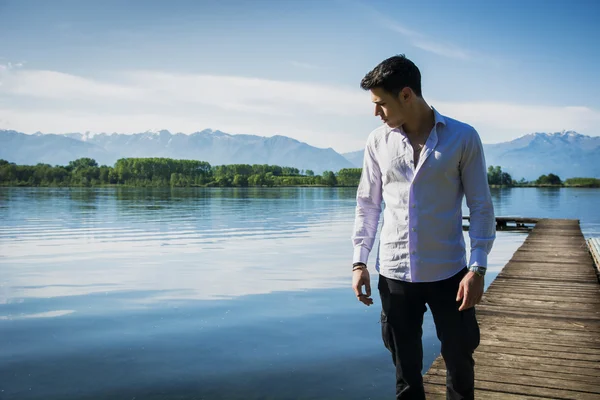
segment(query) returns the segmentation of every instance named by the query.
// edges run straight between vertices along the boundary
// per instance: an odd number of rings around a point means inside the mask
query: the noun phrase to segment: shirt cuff
[[[354,248],[353,263],[361,262],[365,264],[366,265],[367,263],[370,250],[362,246],[358,246]]]
[[[488,255],[485,250],[477,248],[472,250],[471,252],[469,266],[472,266],[487,267],[487,261]]]

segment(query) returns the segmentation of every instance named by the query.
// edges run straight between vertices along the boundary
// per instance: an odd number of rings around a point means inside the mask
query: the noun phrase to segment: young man
[[[363,168],[358,190],[354,233],[353,288],[359,301],[367,305],[373,304],[367,262],[377,231],[382,200],[385,204],[376,265],[379,275],[378,287],[382,303],[381,324],[384,344],[390,350],[396,369],[396,399],[425,399],[422,376],[422,322],[427,303],[432,312],[447,369],[447,391],[449,399],[474,399],[474,366],[473,353],[479,344],[479,331],[474,307],[482,297],[488,256],[495,238],[495,220],[481,141],[475,129],[465,123],[443,116],[427,104],[422,95],[420,70],[410,60],[401,55],[384,60],[362,79],[361,88],[370,91],[376,114],[384,124],[369,135],[365,150]],[[462,228],[462,203],[464,195],[470,210],[470,231],[471,257],[467,264]]]

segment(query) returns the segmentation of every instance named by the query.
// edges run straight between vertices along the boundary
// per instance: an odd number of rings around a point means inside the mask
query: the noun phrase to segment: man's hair
[[[399,95],[403,88],[409,87],[417,96],[422,97],[421,84],[421,75],[417,66],[410,60],[403,55],[405,54],[401,54],[389,58],[383,61],[371,71],[365,75],[361,82],[361,88],[365,90],[369,90],[373,88],[381,88],[395,96]]]

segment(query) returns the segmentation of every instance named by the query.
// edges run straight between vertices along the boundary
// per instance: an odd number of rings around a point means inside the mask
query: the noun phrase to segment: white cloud
[[[133,133],[157,128],[187,133],[207,128],[219,129],[231,133],[252,133],[267,136],[279,134],[289,136],[319,147],[332,147],[341,152],[350,151],[362,148],[369,130],[376,126],[377,120],[371,116],[372,110],[368,94],[358,89],[310,83],[280,81],[245,77],[171,73],[144,71],[121,73],[109,82],[60,72],[5,68],[0,76],[3,84],[0,88],[0,128],[8,128],[30,133],[37,131],[57,133],[79,131]],[[600,111],[582,106],[541,106],[492,102],[456,102],[432,101],[431,104],[444,114],[469,123],[477,128],[485,142],[490,143],[508,140],[534,131],[559,131],[563,129],[572,129],[585,134],[599,135]]]
[[[143,98],[145,89],[94,81],[94,80],[73,75],[52,71],[25,70],[23,71],[16,71],[5,77],[4,86],[2,92],[14,95],[20,95],[60,100],[84,100],[91,97],[108,99],[112,98],[116,98],[124,100],[134,100]]]
[[[293,82],[231,76],[179,74],[145,71],[128,72],[120,77],[125,82],[120,84],[109,83],[59,72],[33,70],[29,71],[17,71],[6,75],[4,86],[0,94],[5,94],[61,100],[102,100],[133,101],[156,104],[210,105],[226,110],[279,115],[288,115],[308,110],[318,114],[351,115],[365,111],[362,105],[369,103],[368,96],[358,88],[354,90],[340,87]]]

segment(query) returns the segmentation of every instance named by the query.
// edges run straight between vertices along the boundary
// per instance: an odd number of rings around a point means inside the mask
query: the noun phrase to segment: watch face
[[[486,268],[484,267],[474,266],[467,268],[471,271],[475,273],[484,276],[486,272]]]

